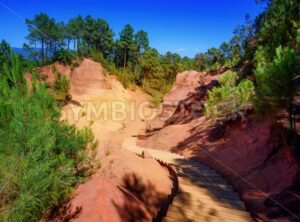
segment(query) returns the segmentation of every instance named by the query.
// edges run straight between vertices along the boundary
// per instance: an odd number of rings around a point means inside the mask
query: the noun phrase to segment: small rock
[[[141,155],[141,157],[145,159],[148,158],[152,158],[151,154],[145,151],[143,151]]]

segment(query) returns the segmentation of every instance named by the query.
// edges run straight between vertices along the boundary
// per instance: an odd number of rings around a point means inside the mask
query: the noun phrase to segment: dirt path
[[[69,200],[45,214],[41,221],[59,222],[64,221],[80,222],[84,221],[93,222],[128,222],[132,221],[139,222],[147,222],[153,219],[171,191],[172,185],[168,170],[151,158],[142,158],[122,148],[123,139],[140,132],[146,125],[144,119],[154,110],[148,107],[150,97],[138,88],[134,90],[124,88],[114,75],[109,75],[105,69],[100,64],[85,58],[80,65],[73,70],[69,67],[59,63],[55,64],[56,69],[70,80],[72,101],[63,107],[61,119],[79,128],[88,127],[92,129],[96,143],[89,151],[89,156],[93,161],[87,160],[95,166],[93,174],[75,188]],[[47,77],[46,82],[50,84],[54,82],[55,75],[51,66],[41,68],[40,73]]]
[[[245,211],[245,208],[243,203],[230,185],[225,182],[225,180],[213,170],[195,161],[186,159],[183,156],[165,151],[148,148],[140,147],[136,145],[136,137],[127,137],[123,143],[123,148],[132,152],[141,154],[143,151],[154,157],[172,165],[176,168],[179,181],[179,193],[175,198],[164,220],[168,222],[191,221],[206,221],[215,222],[219,221],[226,222],[235,222],[252,221],[249,213]]]
[[[100,140],[97,158],[101,159],[101,169],[89,182],[97,186],[97,179],[102,176],[111,178],[119,182],[118,174],[122,174],[124,168],[133,168],[141,174],[147,174],[148,179],[153,172],[152,166],[144,164],[142,168],[134,163],[138,159],[134,159],[126,152],[138,153],[147,152],[151,156],[171,164],[176,167],[178,173],[179,183],[179,193],[175,198],[165,218],[165,221],[173,222],[178,221],[211,221],[236,222],[251,221],[249,213],[245,211],[244,204],[240,200],[237,194],[233,191],[232,187],[228,184],[213,170],[196,162],[186,159],[182,156],[170,152],[148,148],[143,148],[136,145],[137,138],[132,136],[139,134],[140,130],[145,129],[147,123],[142,119],[146,117],[137,114],[138,106],[132,109],[128,109],[127,118],[121,121],[115,121],[110,117],[106,122],[99,119],[92,119],[93,125],[83,117],[76,124],[82,126],[90,124],[95,134],[96,138]],[[137,104],[141,104],[146,99],[144,94],[139,91],[131,95],[131,99]],[[90,186],[83,185],[80,190],[79,199],[84,198],[86,194],[91,192]],[[94,96],[89,98],[94,101],[93,105],[99,101],[111,101],[118,100],[118,98],[99,98]],[[168,176],[162,175],[152,179],[156,180],[157,187],[163,187],[163,176]],[[125,99],[121,101],[126,104],[126,108],[130,106],[129,101]],[[131,112],[134,112],[136,118],[130,119]],[[148,112],[152,112],[149,108]],[[111,164],[114,160],[115,164]]]
[[[152,119],[148,116],[154,117],[157,110],[149,107],[149,97],[139,89],[132,91],[124,88],[121,83],[112,76],[106,74],[101,65],[90,60],[85,59],[80,66],[69,76],[71,84],[71,91],[73,102],[64,107],[62,119],[64,119],[80,128],[85,127],[90,127],[99,143],[95,150],[95,159],[100,161],[101,167],[95,174],[84,183],[77,187],[73,197],[57,219],[53,219],[49,221],[68,221],[77,222],[85,221],[94,222],[105,221],[119,222],[130,221],[141,222],[152,221],[160,207],[170,193],[172,186],[168,170],[161,166],[153,158],[139,158],[135,153],[147,152],[153,157],[174,165],[177,169],[179,180],[179,186],[180,190],[167,214],[166,221],[235,221],[239,222],[250,221],[250,217],[244,210],[244,206],[232,189],[223,179],[212,170],[198,163],[190,161],[179,155],[164,151],[158,150],[141,148],[136,145],[136,138],[132,135],[136,135],[147,127],[147,119]]]

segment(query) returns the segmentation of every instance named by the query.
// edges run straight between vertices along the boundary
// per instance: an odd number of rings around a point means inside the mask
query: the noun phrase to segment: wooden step
[[[136,138],[131,138],[124,140],[122,146],[128,150],[135,153],[141,153],[143,150],[149,152],[153,157],[171,164],[175,169],[178,175],[179,191],[175,197],[172,204],[169,208],[166,216],[163,221],[168,222],[242,222],[251,221],[250,215],[245,210],[244,204],[239,197],[234,191],[233,187],[226,182],[218,172],[196,160],[186,159],[182,156],[165,151],[161,151],[156,149],[151,149],[140,147],[136,145]]]
[[[185,164],[181,165],[174,166],[177,168],[178,166],[178,168],[187,169],[193,169],[195,168],[204,172],[211,173],[216,173],[216,171],[208,167],[202,165],[196,164]]]
[[[188,178],[181,178],[183,177],[179,178],[179,185],[181,181],[182,184],[187,183],[192,184],[192,185],[208,189],[213,189],[213,188],[222,190],[226,191],[233,190],[231,186],[227,183],[223,181],[221,182],[213,182],[212,180],[206,179],[202,179],[196,180],[198,179],[192,180]]]
[[[213,208],[221,212],[230,213],[230,214],[245,217],[249,217],[249,213],[245,211],[241,210],[239,210],[228,207],[221,206],[217,205],[212,205],[204,204],[198,207],[200,208],[199,210],[205,209],[208,210],[212,208]],[[178,208],[179,207],[183,207],[181,203],[175,202],[171,205]]]
[[[218,174],[214,171],[204,171],[195,167],[193,168],[183,168],[177,167],[179,168],[176,168],[178,174],[181,175],[192,175],[205,177],[218,178],[222,178],[224,181],[223,177]]]
[[[227,194],[223,194],[215,192],[209,191],[204,190],[201,192],[198,190],[184,188],[179,190],[181,191],[179,192],[189,194],[195,196],[200,196],[204,198],[205,196],[210,198],[216,201],[220,201],[222,203],[226,202],[231,204],[232,205],[243,207],[244,205],[243,203],[236,195],[232,194],[233,195]],[[208,199],[207,197],[206,199]]]
[[[222,178],[221,176],[216,173],[208,172],[201,171],[196,168],[190,169],[186,169],[178,168],[177,172],[179,173],[177,174],[188,174],[201,176],[206,177],[210,177],[214,178],[212,177]]]
[[[187,220],[178,220],[178,218],[176,218],[168,217],[164,218],[163,222],[220,222],[220,219],[209,215],[205,215],[207,216],[203,219],[204,218],[199,219],[201,218],[194,218],[192,221],[191,219]],[[222,220],[222,222],[229,222],[231,221],[226,221]]]
[[[193,195],[194,197],[194,199],[190,201],[193,202],[195,204],[197,204],[198,202],[199,205],[204,203],[214,205],[216,205],[216,203],[221,207],[234,209],[237,210],[241,210],[241,211],[245,210],[245,207],[243,202],[234,200],[228,200],[217,197],[213,197],[203,194],[195,194],[187,193],[189,194],[183,193],[181,196],[180,194],[178,195],[182,197],[179,199],[184,199],[184,196],[187,195]],[[184,201],[178,200],[177,201],[175,197],[173,204],[176,201],[180,203],[184,204]],[[199,199],[196,199],[197,198]]]
[[[208,215],[204,215],[206,216],[197,217],[190,219],[192,218],[180,218],[179,220],[178,216],[168,216],[165,218],[164,218],[163,222],[220,222],[220,220],[221,219],[216,217]],[[231,222],[228,220],[223,220],[221,222]]]
[[[201,203],[201,201],[205,201],[210,203],[214,203],[219,202],[221,206],[222,205],[228,207],[241,210],[245,210],[245,207],[243,202],[238,198],[236,194],[233,194],[233,197],[229,197],[225,195],[226,196],[218,194],[220,193],[215,193],[212,191],[201,188],[190,187],[188,186],[183,186],[185,187],[180,187],[179,191],[178,196],[182,197],[186,196],[191,197],[191,196],[200,200]],[[174,200],[178,197],[176,196]]]
[[[191,180],[192,181],[196,180],[205,181],[210,181],[214,183],[217,183],[228,184],[227,181],[226,181],[221,177],[214,177],[203,175],[196,173],[190,173],[188,174],[180,173],[176,175],[178,175],[178,177],[180,177],[187,178]]]
[[[182,187],[186,186],[189,187],[193,187],[196,189],[200,190],[215,191],[215,192],[225,194],[230,193],[235,195],[238,196],[236,192],[234,192],[234,191],[230,185],[226,184],[216,183],[218,182],[213,183],[213,181],[204,183],[204,182],[192,180],[184,178],[185,179],[179,178],[178,183],[179,181],[179,187],[182,186]]]
[[[166,217],[175,218],[173,219],[180,218],[186,218],[188,222],[190,218],[191,221],[201,221],[203,220],[198,220],[202,217],[203,219],[207,217],[207,216],[217,218],[220,220],[218,221],[242,222],[247,221],[251,221],[251,218],[249,214],[239,215],[231,213],[233,212],[227,211],[227,212],[223,210],[218,209],[213,206],[209,208],[189,209],[191,208],[179,207],[174,205],[170,208]]]

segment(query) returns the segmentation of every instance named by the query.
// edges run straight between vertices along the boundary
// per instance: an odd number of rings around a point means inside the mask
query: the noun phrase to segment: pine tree
[[[272,113],[275,114],[277,110],[286,109],[289,114],[289,119],[290,127],[294,127],[293,113],[292,109],[292,105],[295,93],[295,89],[293,84],[293,80],[296,75],[297,71],[297,64],[296,55],[294,50],[288,47],[283,48],[281,46],[276,49],[276,55],[272,62],[262,62],[267,60],[262,57],[260,62],[258,62],[255,72],[255,77],[257,85],[256,96],[257,105],[257,109],[261,111],[265,111],[272,110]],[[256,56],[264,55],[267,53],[257,53]],[[260,50],[264,50],[262,47]],[[261,59],[257,58],[258,61]]]
[[[131,58],[130,57],[134,51],[134,30],[128,23],[122,30],[120,33],[120,37],[118,41],[116,42],[117,52],[118,53],[120,53],[121,58],[122,56],[122,62],[124,70],[127,66],[128,62]]]
[[[20,57],[12,55],[11,67],[5,66],[4,72],[0,76],[0,209],[0,221],[6,222],[29,221],[37,221],[43,213],[64,199],[71,191],[73,186],[84,176],[88,166],[85,161],[87,160],[85,149],[89,143],[93,141],[93,135],[89,129],[78,130],[73,126],[69,126],[64,122],[59,122],[60,111],[52,96],[49,94],[45,85],[37,83],[33,77],[32,82],[32,87],[28,87],[21,69]]]

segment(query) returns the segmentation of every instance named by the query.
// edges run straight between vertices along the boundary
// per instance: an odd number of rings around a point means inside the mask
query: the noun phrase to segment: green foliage
[[[252,46],[249,42],[253,42],[254,36],[255,35],[253,23],[249,15],[246,15],[244,24],[238,26],[234,29],[233,34],[234,34],[230,41],[222,43],[219,48],[213,47],[209,49],[204,53],[198,53],[194,58],[196,69],[200,71],[208,71],[217,70],[224,66],[232,68],[238,65],[252,55],[253,51]]]
[[[2,40],[0,44],[0,73],[3,69],[3,65],[6,64],[10,65],[10,61],[11,49],[8,43],[4,40]]]
[[[58,24],[56,24],[54,19],[49,17],[47,14],[41,13],[37,15],[31,20],[27,19],[26,18],[26,23],[28,27],[29,35],[25,38],[28,40],[30,44],[34,45],[38,44],[41,46],[41,50],[40,55],[42,63],[45,63],[49,61],[48,55],[54,52],[57,45],[61,43],[60,41],[62,38],[62,34],[60,31]]]
[[[113,47],[114,42],[113,39],[114,34],[109,25],[105,20],[101,19],[93,19],[92,17],[88,16],[87,16],[85,20],[85,26],[84,39],[88,44],[88,48],[90,49],[94,48],[97,50],[106,58],[111,54]]]
[[[181,59],[179,55],[176,53],[167,52],[161,59],[161,64],[162,68],[163,76],[167,81],[172,82],[175,80],[177,74],[181,71],[180,62]]]
[[[139,64],[133,64],[132,62],[128,62],[127,68],[122,67],[118,67],[113,63],[103,58],[101,54],[92,52],[92,57],[94,61],[100,61],[109,72],[117,76],[119,81],[126,87],[132,87],[133,85],[137,85],[142,86],[143,89],[154,97],[156,101],[161,101],[163,95],[170,90],[172,83],[176,76],[181,70],[181,60],[179,55],[168,52],[166,55],[160,55],[156,49],[148,48],[140,54]]]
[[[212,48],[206,53],[198,54],[195,60],[199,70],[209,70],[214,69],[222,65],[233,67],[244,62],[247,66],[248,70],[245,76],[254,74],[256,86],[255,93],[255,107],[257,113],[271,113],[275,116],[280,110],[284,109],[288,111],[289,115],[290,126],[294,127],[293,107],[292,102],[295,95],[293,80],[297,72],[299,61],[299,50],[300,34],[299,30],[300,24],[300,4],[296,1],[270,1],[260,0],[257,2],[266,2],[266,9],[253,22],[248,15],[244,24],[237,26],[234,31],[234,35],[228,43],[223,43],[219,49]],[[230,87],[235,80],[230,76],[224,76],[225,79],[220,79],[221,87],[212,90],[209,94],[209,99],[206,104],[206,113],[211,116],[226,115],[234,110],[239,110],[239,102],[235,102],[237,98],[242,97],[241,101],[247,101],[253,88],[249,83],[242,81],[237,87]],[[223,80],[230,85],[222,83]],[[245,95],[244,99],[241,95]]]
[[[196,70],[200,71],[204,71],[206,68],[206,55],[203,53],[200,53],[196,54],[194,59],[195,63]]]
[[[259,62],[255,71],[255,76],[257,87],[256,107],[258,111],[272,110],[272,113],[275,114],[276,110],[285,108],[291,113],[291,109],[293,98],[295,94],[295,89],[293,84],[293,80],[296,75],[297,71],[297,64],[296,55],[294,50],[288,47],[283,48],[281,46],[276,49],[276,55],[271,63],[265,61],[267,60],[263,58],[260,60],[263,62]],[[257,57],[264,55],[262,47],[257,53]]]
[[[142,70],[143,78],[148,79],[159,77],[159,76],[162,71],[161,72],[160,60],[160,56],[159,52],[155,49],[149,49],[145,51],[144,55],[141,60],[141,66]]]
[[[228,71],[222,75],[221,75],[219,79],[219,83],[221,86],[228,87],[234,87],[236,84],[237,77],[237,73],[230,70]]]
[[[267,65],[267,61],[268,57],[267,52],[263,46],[259,46],[256,51],[254,55],[253,62],[256,67],[257,67],[259,63],[260,65],[258,66],[265,66]]]
[[[2,40],[0,44],[0,73],[4,72],[4,68],[5,68],[7,73],[7,71],[11,72],[12,65],[12,61],[16,62],[15,60],[17,59],[20,64],[20,68],[26,72],[26,71],[30,71],[34,69],[38,64],[36,61],[33,61],[25,59],[21,57],[16,58],[11,56],[13,52],[13,51],[9,44],[4,40]]]
[[[133,29],[130,25],[126,25],[121,32],[119,38],[116,42],[115,47],[115,51],[114,57],[115,63],[117,67],[127,68],[129,66],[127,65],[132,66],[132,71],[136,73],[139,68],[140,64],[140,61],[145,52],[149,47],[149,45],[148,34],[142,30],[141,30],[136,33],[135,34]]]
[[[41,84],[37,84],[34,79],[32,83],[32,89],[29,90],[20,69],[20,61],[17,56],[13,56],[12,66],[11,70],[6,70],[0,77],[0,194],[0,221],[14,222],[15,221],[37,221],[40,217],[47,209],[56,205],[71,192],[74,185],[81,180],[87,169],[85,148],[93,139],[90,129],[77,130],[74,126],[70,126],[65,123],[59,121],[60,112],[52,96],[49,95],[45,86]]]
[[[208,95],[208,99],[205,104],[205,113],[207,116],[215,118],[226,117],[245,111],[251,104],[252,99],[254,95],[254,87],[253,83],[249,80],[243,80],[236,86],[236,73],[231,71],[226,72],[220,79],[220,87],[216,87],[209,91]]]
[[[141,60],[142,80],[142,88],[147,92],[153,96],[153,104],[156,106],[161,102],[163,95],[169,91],[176,76],[181,70],[180,58],[177,54],[173,54],[169,52],[164,56],[160,55],[156,49],[150,49],[146,50]]]
[[[296,52],[299,51],[299,31],[300,9],[298,1],[268,1],[267,9],[252,21],[249,15],[246,15],[245,22],[234,29],[232,38],[227,42],[222,43],[219,48],[213,47],[207,50],[207,52],[197,54],[194,59],[184,58],[180,58],[179,54],[168,52],[164,55],[160,55],[156,50],[149,47],[149,41],[147,32],[140,30],[136,32],[131,25],[127,24],[121,31],[118,38],[114,40],[114,34],[106,21],[102,19],[96,19],[91,16],[87,16],[84,18],[80,16],[69,20],[67,24],[59,23],[45,14],[36,15],[32,20],[26,20],[29,31],[27,38],[31,46],[36,45],[41,46],[42,50],[40,56],[43,62],[48,61],[47,56],[54,54],[54,58],[68,63],[70,59],[65,48],[70,49],[70,46],[73,42],[73,50],[80,56],[88,56],[100,63],[112,73],[117,75],[119,80],[127,87],[135,84],[141,86],[153,95],[161,94],[167,90],[174,80],[177,74],[181,71],[195,69],[199,71],[206,71],[217,70],[224,66],[231,68],[236,68],[243,64],[246,64],[245,76],[254,74],[251,70],[254,64],[264,64],[272,62],[275,55],[275,48],[280,46],[293,48]]]
[[[34,55],[34,58],[40,57],[43,64],[49,62],[52,54],[54,56],[54,60],[62,61],[66,63],[70,63],[70,57],[71,55],[69,51],[72,43],[73,43],[73,50],[77,51],[78,55],[87,56],[92,48],[95,48],[103,54],[105,58],[111,54],[114,43],[113,37],[114,33],[110,28],[108,23],[102,19],[95,19],[90,16],[83,18],[80,16],[69,20],[67,24],[60,22],[57,23],[54,18],[50,18],[47,14],[42,13],[37,15],[31,20],[27,19],[26,23],[28,27],[29,33],[27,37],[29,44],[25,44],[29,50],[31,46],[40,46],[41,50],[38,55]],[[36,51],[32,49],[32,53],[36,53]],[[55,53],[59,50],[59,54]]]
[[[55,67],[54,65],[51,70],[55,73],[56,77],[54,85],[54,97],[56,101],[63,103],[71,99],[71,96],[69,92],[70,88],[70,83],[66,76],[62,76],[61,73],[59,73]]]
[[[120,82],[122,83],[125,88],[128,88],[134,85],[135,83],[135,79],[136,79],[133,72],[129,69],[131,68],[125,68],[121,69],[116,69],[116,71],[114,73],[117,77]]]
[[[117,40],[113,40],[113,32],[106,21],[102,19],[96,19],[90,16],[83,17],[79,16],[69,20],[67,24],[59,23],[42,13],[37,15],[31,20],[26,20],[29,31],[27,38],[30,46],[40,45],[42,49],[40,55],[43,64],[50,60],[47,56],[53,54],[52,61],[61,61],[69,65],[74,58],[70,50],[70,48],[73,42],[73,49],[80,58],[84,56],[89,57],[93,60],[101,63],[110,73],[115,74],[125,87],[130,87],[134,85],[142,86],[149,92],[154,91],[150,94],[155,95],[159,94],[159,98],[169,89],[177,74],[183,70],[194,68],[194,60],[187,58],[181,59],[179,55],[175,53],[168,52],[164,55],[160,55],[157,51],[149,47],[149,41],[147,32],[140,30],[136,32],[128,23],[121,31]],[[55,96],[59,100],[65,100],[65,92]],[[59,81],[67,82],[62,77]],[[40,30],[44,31],[41,34]]]
[[[196,69],[195,62],[194,60],[188,57],[183,57],[180,62],[181,63],[180,66],[181,71],[185,71],[194,70]]]
[[[299,48],[300,6],[299,1],[267,1],[261,0],[258,2],[267,2],[266,10],[257,17],[253,25],[255,31],[253,41],[248,40],[246,46],[246,51],[250,52],[247,58],[253,67],[253,70],[257,87],[256,88],[255,106],[257,114],[266,114],[276,116],[280,110],[288,110],[290,127],[293,128],[295,127],[292,102],[295,95],[295,89],[293,84],[293,80],[297,72],[299,61]]]
[[[108,61],[106,60],[101,52],[95,48],[94,47],[91,51],[90,56],[92,60],[101,64],[102,64],[103,67],[108,68],[109,68],[110,65]]]
[[[116,64],[119,68],[120,67],[126,68],[129,61],[132,61],[134,55],[133,52],[135,51],[134,38],[134,30],[131,25],[127,24],[127,26],[126,24],[122,30],[121,30],[119,39],[116,42]]]
[[[267,8],[256,22],[257,30],[257,34],[256,38],[259,39],[259,45],[264,47],[267,55],[267,59],[270,63],[276,55],[275,49],[281,46],[284,47],[290,47],[295,49],[297,46],[297,30],[300,26],[300,6],[299,1],[288,0],[284,1],[277,1],[270,1]]]
[[[63,48],[59,49],[61,50],[55,52],[53,55],[52,60],[53,58],[53,62],[58,61],[63,63],[66,64],[70,65],[75,56],[69,51]]]
[[[143,54],[145,51],[146,50],[149,48],[149,44],[148,33],[142,30],[141,30],[137,32],[134,37],[134,43],[136,47],[137,53],[138,51],[139,56]]]

